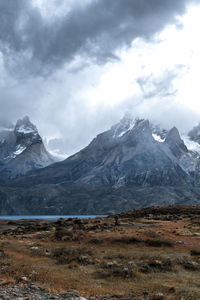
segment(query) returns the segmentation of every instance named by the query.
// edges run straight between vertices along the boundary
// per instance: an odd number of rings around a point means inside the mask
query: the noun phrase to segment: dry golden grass
[[[194,234],[199,229],[191,225],[189,220],[171,221],[148,221],[143,218],[133,222],[133,226],[116,228],[111,226],[106,229],[91,230],[85,231],[84,237],[81,229],[81,236],[76,229],[76,240],[58,241],[54,238],[53,230],[50,237],[41,239],[35,234],[25,234],[21,236],[6,236],[1,238],[0,249],[5,252],[5,256],[0,259],[0,273],[2,278],[19,282],[24,275],[30,282],[34,282],[51,291],[61,293],[71,289],[79,290],[82,295],[125,295],[132,295],[140,299],[144,291],[150,294],[163,293],[166,299],[178,299],[182,296],[186,299],[200,299],[200,257],[198,253],[200,246],[200,238]],[[184,262],[195,262],[197,270],[190,270],[184,267]],[[159,245],[152,243],[147,243],[146,240],[161,241]],[[166,260],[170,261],[170,268],[165,270],[165,264]],[[196,255],[191,256],[190,250],[196,250]],[[157,264],[159,268],[148,267],[153,264]],[[182,235],[177,234],[179,229],[183,230]],[[134,226],[143,223],[144,227]],[[171,244],[163,243],[170,240]],[[186,243],[176,243],[180,240]],[[193,234],[188,235],[188,230]],[[125,226],[127,220],[123,220]],[[62,252],[57,256],[54,254]],[[184,236],[184,229],[187,234]],[[62,256],[60,261],[58,256]]]

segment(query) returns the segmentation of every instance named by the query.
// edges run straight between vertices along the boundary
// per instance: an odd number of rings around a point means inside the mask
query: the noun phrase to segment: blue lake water
[[[85,219],[90,218],[103,217],[107,215],[18,215],[16,216],[0,216],[0,220],[5,220],[3,219],[9,220],[13,220],[30,219],[40,219],[45,220],[52,221],[56,220],[60,218],[67,219],[72,218],[76,218]]]

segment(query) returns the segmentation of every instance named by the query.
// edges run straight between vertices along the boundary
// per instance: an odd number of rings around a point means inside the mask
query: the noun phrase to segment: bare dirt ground
[[[185,206],[181,207],[169,207],[160,208],[149,208],[136,211],[132,211],[118,215],[120,224],[116,226],[114,216],[86,220],[74,219],[60,219],[56,222],[49,222],[40,220],[0,221],[0,299],[88,299],[92,300],[99,299],[178,299],[182,300],[189,299],[200,299],[200,207]]]

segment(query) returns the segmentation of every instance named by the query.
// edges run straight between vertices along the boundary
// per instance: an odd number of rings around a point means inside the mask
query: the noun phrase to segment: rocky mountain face
[[[25,176],[12,180],[7,181],[0,189],[0,213],[19,214],[41,213],[46,214],[91,214],[116,212],[151,205],[188,204],[200,204],[200,157],[198,143],[185,136],[180,136],[178,129],[174,127],[170,130],[165,130],[153,125],[147,120],[138,119],[134,120],[126,115],[121,121],[110,129],[98,135],[87,147],[63,161],[52,164],[44,168],[36,168],[40,165],[36,158],[40,157],[39,152],[43,156],[45,150],[40,137],[33,126],[30,132],[23,121],[19,121],[9,136],[8,153],[13,142],[15,146],[13,154],[26,147],[21,153],[29,152],[30,146],[35,167]],[[20,167],[24,159],[19,160],[20,154],[8,161],[12,171],[11,161],[19,161]]]
[[[55,162],[54,158],[49,154],[45,148],[42,140],[37,130],[36,126],[31,123],[28,117],[24,117],[22,120],[18,120],[15,126],[11,125],[9,126],[1,126],[0,131],[0,180],[3,181],[25,174],[30,171],[35,169],[44,167]]]
[[[91,186],[99,186],[108,185],[115,188],[129,184],[134,184],[142,186],[161,186],[183,184],[187,184],[194,181],[194,174],[199,161],[199,154],[188,149],[181,138],[176,127],[165,133],[165,137],[157,131],[152,132],[152,126],[148,120],[134,120],[129,118],[125,118],[115,125],[109,130],[98,135],[87,147],[63,161],[49,166],[49,167],[33,172],[18,182],[26,181],[28,185],[29,179],[33,184],[46,183],[84,184]]]

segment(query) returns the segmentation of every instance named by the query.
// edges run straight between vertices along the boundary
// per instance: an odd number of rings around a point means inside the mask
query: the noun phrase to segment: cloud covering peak
[[[135,116],[153,118],[166,124],[179,126],[189,113],[190,117],[182,124],[188,128],[200,119],[198,110],[196,110],[198,100],[200,60],[200,44],[197,37],[198,33],[196,22],[198,22],[200,10],[193,9],[191,18],[188,8],[198,4],[199,0],[50,0],[0,0],[0,106],[0,121],[10,120],[14,122],[24,115],[28,115],[38,127],[43,137],[47,139],[55,138],[59,143],[66,153],[72,153],[84,146],[98,133],[108,128],[120,119],[127,110],[131,110]],[[184,23],[185,15],[189,16],[188,22]]]

